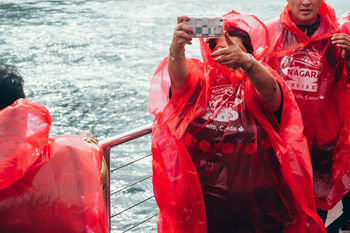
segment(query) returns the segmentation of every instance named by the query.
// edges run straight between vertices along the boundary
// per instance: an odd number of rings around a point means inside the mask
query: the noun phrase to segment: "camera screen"
[[[223,18],[219,17],[217,18],[192,18],[188,21],[184,22],[193,28],[194,32],[191,36],[192,37],[213,37],[213,38],[217,37],[221,37],[223,33],[224,23],[224,22]]]

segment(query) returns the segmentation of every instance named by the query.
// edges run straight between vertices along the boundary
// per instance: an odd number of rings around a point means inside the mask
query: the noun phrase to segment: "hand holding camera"
[[[186,44],[192,44],[192,38],[198,38],[202,37],[211,38],[217,38],[223,36],[224,26],[224,21],[222,17],[210,18],[206,17],[200,18],[192,18],[185,16],[179,16],[177,19],[177,25],[174,30],[173,39],[170,48],[170,57],[175,60],[179,60],[186,55],[184,53]]]
[[[187,25],[182,22],[190,19],[186,16],[180,16],[178,17],[177,18],[177,23],[178,23],[174,30],[172,44],[171,42],[170,49],[170,57],[174,59],[174,60],[178,60],[182,57],[184,57],[185,45],[188,44],[192,44],[192,39],[190,35],[193,31],[190,26]]]

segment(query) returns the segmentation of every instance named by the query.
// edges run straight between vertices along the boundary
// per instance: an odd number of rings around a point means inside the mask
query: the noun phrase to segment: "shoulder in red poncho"
[[[24,99],[20,99],[10,106],[0,111],[0,226],[1,232],[22,233],[60,233],[64,232],[77,233],[85,232],[100,233],[107,233],[106,210],[102,190],[102,182],[100,173],[102,158],[102,151],[96,145],[88,144],[77,136],[61,136],[49,138],[49,132],[51,124],[51,118],[47,109],[43,106]]]
[[[304,133],[307,139],[310,150],[314,173],[314,190],[317,207],[326,210],[331,209],[345,194],[349,192],[350,184],[349,174],[350,162],[349,131],[344,125],[347,120],[341,112],[344,111],[344,106],[349,105],[347,83],[349,79],[347,70],[338,48],[332,44],[330,38],[334,33],[338,33],[340,29],[333,9],[323,1],[319,10],[320,20],[320,25],[311,38],[299,29],[290,17],[291,12],[288,4],[283,11],[278,20],[267,23],[270,47],[266,61],[287,83],[292,90],[302,114],[304,127]]]
[[[186,59],[190,74],[185,85],[179,93],[174,93],[169,102],[170,81],[167,66],[167,58],[162,61],[153,76],[149,101],[149,111],[155,116],[152,140],[154,193],[160,210],[160,216],[158,220],[158,230],[163,233],[174,232],[178,233],[185,232],[202,233],[207,232],[212,220],[223,223],[215,225],[218,232],[226,232],[225,224],[229,222],[235,226],[235,232],[276,232],[293,233],[326,232],[323,223],[317,215],[312,193],[312,169],[306,140],[302,133],[303,129],[301,116],[292,93],[281,78],[269,68],[270,71],[280,83],[284,97],[281,124],[279,125],[271,110],[261,101],[247,77],[240,71],[231,71],[215,62],[210,55],[211,51],[202,39],[201,46],[203,62],[195,59]],[[264,25],[253,16],[241,15],[235,11],[225,15],[225,27],[229,24],[242,28],[250,34],[257,57],[262,56],[267,47],[259,46],[266,43]],[[228,219],[224,219],[227,212],[231,214]],[[233,198],[227,203],[226,195]],[[198,157],[199,152],[207,158]],[[230,207],[227,211],[226,203]],[[216,199],[213,203],[210,198]]]
[[[349,35],[350,35],[350,11],[348,12],[341,17],[339,17],[338,21],[341,27],[341,32],[343,32]]]

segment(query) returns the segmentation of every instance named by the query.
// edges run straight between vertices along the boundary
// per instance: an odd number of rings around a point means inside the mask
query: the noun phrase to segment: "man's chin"
[[[315,16],[311,13],[301,13],[299,16],[299,22],[300,20],[301,24],[306,25],[310,25],[314,23],[317,19],[317,16]]]

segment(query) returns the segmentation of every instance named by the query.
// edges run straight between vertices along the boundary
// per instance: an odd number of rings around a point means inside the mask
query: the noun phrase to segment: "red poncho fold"
[[[86,143],[78,136],[68,135],[48,138],[51,124],[51,118],[47,109],[43,106],[24,99],[20,99],[10,106],[0,111],[0,226],[1,232],[54,233],[68,232],[72,233],[79,232],[107,233],[106,209],[102,191],[102,182],[100,172],[103,153],[98,146]]]
[[[302,114],[304,127],[304,134],[308,140],[314,172],[314,190],[317,207],[326,210],[331,209],[349,190],[350,146],[349,128],[346,126],[350,115],[345,113],[350,101],[348,87],[349,73],[340,54],[340,50],[333,45],[330,39],[333,34],[341,32],[333,9],[323,1],[319,9],[320,21],[320,26],[310,38],[295,25],[290,16],[291,11],[288,4],[280,15],[280,19],[267,23],[269,34],[270,47],[266,61],[287,83],[292,90]]]
[[[201,47],[203,62],[195,59],[186,59],[190,74],[185,85],[180,92],[174,94],[169,102],[169,95],[170,81],[167,66],[167,57],[162,61],[153,75],[148,109],[155,117],[152,138],[153,168],[153,178],[154,194],[160,210],[160,215],[158,221],[158,232],[185,232],[202,233],[207,231],[206,224],[206,214],[200,180],[196,169],[184,143],[184,133],[191,122],[206,111],[209,98],[209,91],[213,84],[212,80],[223,79],[235,82],[239,79],[244,79],[245,104],[250,115],[260,124],[270,141],[278,161],[283,180],[287,185],[290,192],[281,194],[293,216],[293,221],[282,231],[292,233],[325,232],[324,224],[317,215],[312,193],[312,169],[306,140],[304,136],[301,116],[292,93],[284,82],[278,76],[275,72],[269,69],[281,85],[284,98],[281,123],[278,133],[269,120],[269,115],[273,115],[269,108],[265,106],[257,95],[253,86],[241,72],[235,71],[231,72],[225,67],[214,62],[210,55],[211,51],[205,42],[201,39]],[[253,16],[242,16],[238,13],[232,12],[225,16],[225,27],[230,24],[247,30],[254,42],[256,37],[263,38],[266,33],[264,26]],[[253,44],[255,51],[263,51],[266,47]],[[256,31],[251,35],[252,30],[247,29],[247,25]],[[236,20],[238,18],[245,20]]]

